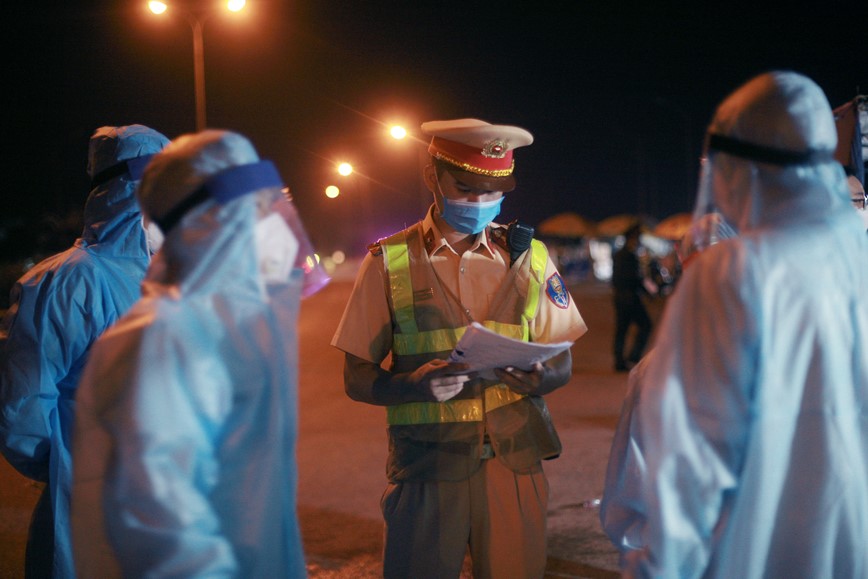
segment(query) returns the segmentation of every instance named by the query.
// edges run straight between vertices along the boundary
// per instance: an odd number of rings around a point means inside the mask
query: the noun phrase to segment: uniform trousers
[[[469,546],[474,578],[517,579],[543,578],[546,564],[546,517],[549,489],[543,469],[539,463],[529,474],[516,474],[497,459],[484,460],[482,467],[467,479],[460,481],[407,481],[389,484],[380,503],[385,521],[384,573],[386,579],[428,578],[455,579],[459,577],[466,552]]]

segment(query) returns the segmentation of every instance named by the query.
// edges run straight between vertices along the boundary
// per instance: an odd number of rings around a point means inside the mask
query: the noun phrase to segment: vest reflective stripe
[[[529,281],[528,288],[528,293],[525,310],[523,317],[523,326],[531,321],[536,314],[539,304],[541,288],[545,282],[544,278],[547,261],[547,251],[544,244],[536,239],[532,239],[531,244],[531,270],[537,274],[538,284],[532,277]]]
[[[393,350],[398,355],[411,355],[416,354],[448,351],[453,349],[465,332],[466,328],[432,330],[407,334],[402,333],[393,335]],[[502,335],[515,339],[527,341],[525,337],[528,330],[526,326],[522,326],[493,321],[484,321],[484,326]]]
[[[463,422],[480,422],[483,418],[483,402],[479,399],[463,399],[440,402],[426,402],[408,403],[387,407],[387,419],[389,425],[404,425]],[[520,400],[524,396],[511,391],[505,385],[496,385],[486,388],[485,393],[484,411],[489,412],[495,409]]]
[[[420,353],[442,352],[452,350],[465,331],[464,327],[459,328],[426,331],[407,334],[403,333],[393,335],[393,349],[396,355],[410,355]]]
[[[409,249],[405,234],[400,233],[382,242],[396,322],[401,331],[393,335],[393,351],[395,355],[411,355],[451,351],[465,331],[465,327],[433,330],[419,332],[415,317],[412,280],[410,273]],[[387,407],[388,425],[404,425],[482,421],[484,408],[486,412],[519,400],[525,396],[512,392],[503,383],[485,388],[485,403],[478,399],[451,400],[443,402],[418,402],[401,404]],[[489,320],[483,322],[484,326],[504,336],[526,341],[530,339],[529,324],[536,314],[547,261],[547,251],[543,242],[533,239],[530,248],[530,265],[533,275],[528,276],[527,298],[521,317],[521,325]]]
[[[418,332],[415,318],[412,283],[409,264],[409,251],[405,237],[400,240],[394,239],[397,235],[383,243],[384,253],[386,260],[386,268],[389,274],[389,280],[392,293],[392,299],[395,310],[396,320],[403,333],[409,334]]]

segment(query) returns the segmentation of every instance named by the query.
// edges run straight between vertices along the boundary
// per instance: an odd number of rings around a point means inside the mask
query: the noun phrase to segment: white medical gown
[[[854,213],[845,209],[824,214],[779,216],[773,232],[760,228],[709,248],[686,271],[670,301],[645,373],[632,425],[634,441],[620,451],[640,453],[624,464],[641,464],[641,499],[632,509],[622,509],[627,521],[609,521],[610,529],[625,529],[622,546],[639,548],[626,551],[626,572],[639,577],[868,577],[868,306],[868,240]],[[623,485],[628,499],[636,486]]]
[[[296,515],[297,359],[296,327],[301,277],[294,275],[286,282],[265,286],[257,270],[253,225],[256,219],[256,194],[249,194],[220,207],[211,200],[191,211],[169,235],[145,283],[142,300],[95,345],[80,388],[75,445],[76,472],[73,493],[73,519],[77,568],[81,577],[108,577],[122,570],[125,577],[304,577],[305,567]]]

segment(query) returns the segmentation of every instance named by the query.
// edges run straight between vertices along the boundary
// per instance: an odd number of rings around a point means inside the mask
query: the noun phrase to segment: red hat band
[[[487,143],[484,149],[434,136],[427,151],[436,158],[456,166],[463,170],[477,174],[494,177],[503,177],[512,174],[514,166],[512,150],[506,150],[504,143],[498,140]]]

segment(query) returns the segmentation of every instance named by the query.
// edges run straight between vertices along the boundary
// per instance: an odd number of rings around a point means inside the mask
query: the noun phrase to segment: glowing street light
[[[401,126],[395,125],[390,128],[390,134],[394,139],[399,140],[406,138],[407,132],[405,128]]]
[[[196,115],[196,130],[201,131],[205,129],[206,123],[204,64],[203,28],[206,12],[192,12],[181,9],[191,27],[193,38],[194,76]],[[157,0],[149,0],[148,7],[153,14],[162,15],[168,11],[169,5],[165,2]],[[244,8],[247,0],[228,0],[225,5],[228,10],[236,13]]]
[[[343,162],[338,165],[337,170],[340,175],[345,176],[350,176],[353,172],[353,168],[351,164],[346,162]]]
[[[333,185],[326,186],[325,193],[327,197],[332,199],[336,198],[340,195],[340,191],[338,187]]]

